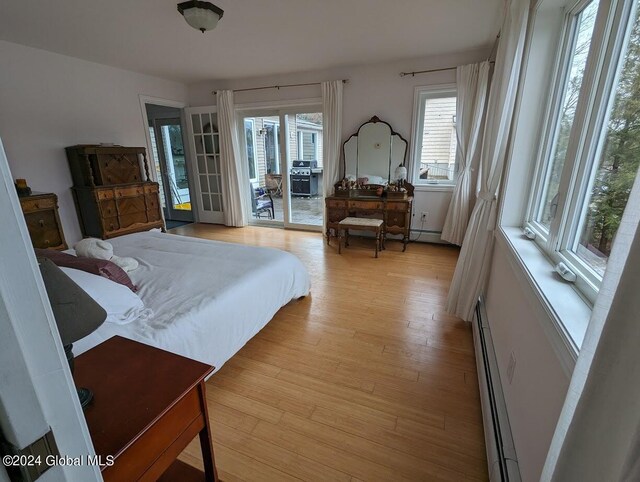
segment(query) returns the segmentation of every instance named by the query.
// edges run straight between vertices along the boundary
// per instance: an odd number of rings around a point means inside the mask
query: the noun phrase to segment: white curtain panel
[[[496,195],[502,175],[518,84],[526,31],[529,0],[511,0],[508,6],[498,48],[494,74],[490,90],[480,161],[480,172],[479,177],[480,191],[469,221],[447,300],[447,311],[468,321],[472,319],[473,311],[486,281],[491,258],[496,218]]]
[[[343,88],[343,80],[330,81],[322,82],[321,86],[323,103],[323,194],[326,198],[332,194],[334,184],[339,180],[340,172],[340,156],[342,132]],[[326,232],[326,227],[327,217],[325,211],[324,222],[324,232]]]
[[[456,129],[458,174],[457,178],[441,235],[441,239],[457,245],[462,244],[469,220],[472,192],[471,180],[473,172],[477,170],[479,162],[480,143],[489,79],[490,63],[486,61],[481,63],[459,66],[456,70],[457,101],[456,116]]]
[[[613,245],[603,282],[598,295],[548,454],[541,480],[594,482],[598,481],[640,481],[640,351],[637,344],[640,339],[640,227],[640,176],[637,177]]]
[[[246,193],[249,185],[248,168],[242,161],[243,157],[241,152],[234,107],[234,100],[233,91],[229,90],[217,91],[218,122],[222,171],[222,177],[226,187],[223,191],[224,195],[224,201],[223,212],[226,225],[239,227],[246,226],[248,222],[248,213],[249,207]]]

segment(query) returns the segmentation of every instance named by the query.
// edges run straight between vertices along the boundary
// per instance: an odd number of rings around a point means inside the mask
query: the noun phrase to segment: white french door
[[[224,214],[223,195],[225,187],[222,181],[222,177],[217,116],[217,108],[213,106],[185,108],[187,123],[188,141],[192,164],[192,173],[194,181],[195,195],[195,203],[191,202],[195,207],[199,222],[220,224],[224,223]]]
[[[249,172],[255,172],[255,177],[247,183],[247,194],[250,198],[251,211],[249,217],[251,224],[278,226],[295,229],[322,231],[324,207],[322,184],[322,105],[306,105],[302,107],[294,107],[248,110],[239,110],[237,116],[243,159],[249,166]]]

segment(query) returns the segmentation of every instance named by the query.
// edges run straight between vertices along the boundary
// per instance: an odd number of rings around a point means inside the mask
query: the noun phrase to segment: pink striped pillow
[[[124,270],[111,261],[99,259],[75,256],[55,250],[43,249],[35,248],[36,257],[44,257],[49,259],[55,264],[60,267],[68,267],[104,277],[110,280],[128,287],[135,293],[137,288]]]

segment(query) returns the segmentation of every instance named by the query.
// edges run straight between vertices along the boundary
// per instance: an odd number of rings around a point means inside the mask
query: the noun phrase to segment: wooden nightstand
[[[204,378],[214,370],[211,366],[121,337],[115,336],[76,358],[74,377],[77,386],[89,387],[94,393],[94,399],[84,412],[96,452],[105,462],[108,455],[115,456],[115,464],[100,468],[105,481],[201,480],[218,481],[216,472],[207,410]],[[175,459],[196,435],[200,437],[205,473]]]
[[[52,193],[34,193],[19,197],[20,202],[32,243],[35,248],[63,250],[67,250],[67,246],[64,235],[58,212],[58,207],[57,196]]]

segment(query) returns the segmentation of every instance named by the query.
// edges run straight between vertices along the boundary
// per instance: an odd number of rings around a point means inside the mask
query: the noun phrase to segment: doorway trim
[[[160,105],[168,107],[172,107],[181,109],[180,117],[181,119],[181,123],[184,123],[184,113],[183,109],[188,106],[186,103],[140,94],[139,99],[145,136],[147,153],[147,158],[149,163],[151,177],[154,182],[158,182],[156,171],[155,159],[151,156],[152,150],[151,136],[148,131],[149,121],[146,110],[146,104],[151,104]]]
[[[180,109],[180,115],[181,125],[186,128],[186,119],[184,109],[189,105],[185,102],[178,101],[156,97],[143,94],[138,94],[142,117],[143,127],[145,138],[147,154],[147,159],[149,163],[151,181],[158,182],[156,173],[158,168],[152,154],[152,144],[149,132],[149,121],[146,110],[146,104],[153,104],[168,107],[172,107]],[[185,162],[191,163],[191,153],[185,144]],[[198,211],[192,209],[193,218],[193,222],[198,222]],[[194,192],[193,180],[188,178],[190,192]],[[163,219],[165,223],[164,214],[164,210],[161,210]]]

